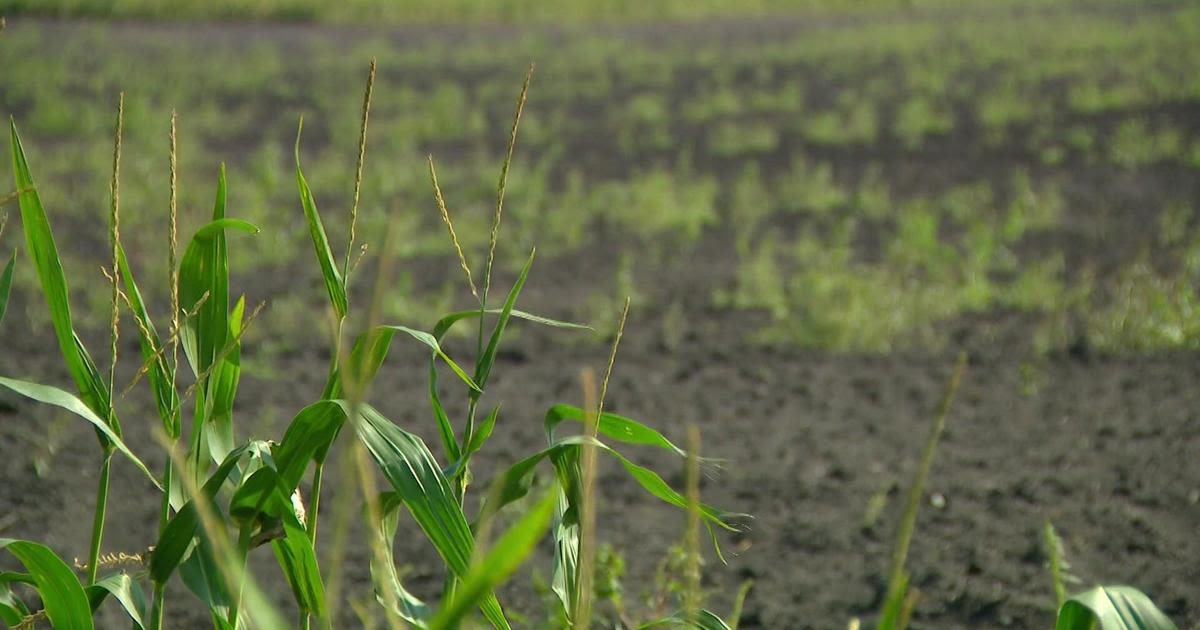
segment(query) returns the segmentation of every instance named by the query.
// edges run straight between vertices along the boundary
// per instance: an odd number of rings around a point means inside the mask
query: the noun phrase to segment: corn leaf
[[[196,377],[206,373],[224,348],[230,334],[228,294],[228,265],[225,232],[230,228],[253,234],[259,232],[257,227],[245,221],[225,218],[227,185],[223,164],[219,172],[217,193],[211,222],[197,230],[190,241],[181,260],[178,275],[178,286],[182,325],[181,342]],[[195,309],[198,303],[199,308],[194,317],[186,317],[187,313]]]
[[[0,621],[10,625],[15,625],[18,623],[31,612],[19,598],[11,591],[9,583],[0,583]],[[27,574],[20,574],[24,576],[28,576],[28,580],[22,579],[21,581],[36,586],[36,582],[32,577]]]
[[[155,397],[156,406],[168,436],[174,439],[180,436],[179,418],[175,411],[178,407],[178,394],[173,384],[165,353],[161,352],[162,344],[145,305],[123,247],[118,243],[118,265],[131,309],[138,322],[139,344],[144,364],[148,369],[147,378]]]
[[[1059,612],[1055,630],[1176,630],[1177,626],[1159,610],[1146,595],[1134,588],[1123,586],[1106,586],[1093,589],[1070,597]]]
[[[674,615],[638,626],[638,630],[649,630],[655,628],[692,628],[698,630],[731,630],[729,625],[719,616],[707,610],[701,610],[695,619],[689,619],[681,612]]]
[[[394,543],[398,527],[400,508],[403,502],[397,492],[385,492],[380,497],[379,504],[381,509],[380,520],[374,532],[379,538],[386,552],[386,561],[375,554],[371,555],[371,574],[377,602],[386,609],[390,609],[392,615],[417,628],[426,629],[432,612],[426,604],[410,592],[402,585],[394,561]]]
[[[4,269],[3,273],[0,273],[0,324],[2,324],[10,295],[13,275],[16,258],[16,252],[15,249]]]
[[[15,556],[34,579],[48,618],[54,627],[75,630],[89,630],[94,628],[88,598],[79,580],[68,565],[46,546],[29,541],[8,539],[0,539],[0,549],[5,549]]]
[[[106,598],[111,595],[122,607],[131,619],[135,627],[144,630],[143,619],[146,613],[146,606],[145,595],[142,589],[127,573],[117,573],[108,576],[87,587],[85,591],[88,597],[91,610],[96,611]]]
[[[295,150],[296,174],[303,208],[317,259],[321,267],[330,301],[339,319],[344,318],[348,309],[347,296],[344,281],[337,267],[322,220],[311,191],[301,169],[300,156],[300,140],[303,123],[301,119],[296,139]]]
[[[429,372],[429,392],[431,407],[433,409],[435,421],[448,461],[457,462],[461,460],[461,450],[447,413],[441,402],[438,392],[438,376],[436,358],[431,357]]]
[[[490,509],[497,510],[525,495],[532,484],[532,476],[537,464],[543,459],[559,457],[565,451],[579,448],[583,444],[588,443],[615,458],[637,483],[650,494],[667,503],[687,510],[687,499],[670,486],[654,471],[636,464],[611,447],[598,440],[582,435],[563,438],[545,449],[518,462],[502,473],[496,494],[498,504]],[[741,531],[737,521],[746,518],[745,514],[727,512],[702,503],[699,507],[702,518],[712,525],[731,531]]]
[[[187,502],[170,520],[157,541],[150,563],[150,575],[155,582],[164,583],[184,558],[199,530],[199,516],[194,499]],[[206,481],[201,491],[210,502],[221,487],[234,471],[240,458],[250,452],[267,448],[267,444],[260,442],[251,442],[232,451],[210,476]]]
[[[325,593],[313,544],[304,526],[291,510],[286,510],[281,514],[284,531],[284,538],[272,540],[272,548],[297,601],[301,608],[319,618],[326,617]]]
[[[146,466],[124,443],[120,435],[78,398],[71,394],[55,387],[2,377],[0,377],[0,385],[26,397],[43,403],[50,404],[71,412],[92,424],[98,433],[131,461],[160,491],[163,487]]]
[[[599,434],[620,442],[629,444],[654,446],[674,453],[684,458],[688,454],[664,436],[661,432],[627,417],[605,412],[598,417],[597,430]],[[554,430],[562,422],[567,420],[585,423],[586,414],[582,409],[569,405],[559,404],[553,406],[547,411],[544,422],[545,430],[550,441],[554,442]]]
[[[551,327],[576,330],[594,330],[591,326],[580,324],[560,321],[528,313],[515,308],[510,311],[510,316],[516,318]],[[440,341],[453,325],[460,321],[481,316],[480,309],[470,310],[453,312],[441,318],[432,330],[435,337]],[[485,309],[483,314],[500,314],[503,309]]]
[[[351,373],[349,377],[359,386],[372,382],[377,375],[387,357],[394,335],[398,332],[404,333],[430,348],[435,356],[442,359],[472,391],[482,391],[479,387],[464,370],[443,351],[434,335],[404,326],[392,325],[381,325],[359,335],[354,344],[348,363]],[[339,387],[335,391],[338,397],[344,394],[344,387]]]
[[[454,575],[461,579],[468,575],[475,540],[466,519],[454,495],[449,481],[444,475],[426,446],[420,438],[399,428],[368,405],[362,405],[356,427],[359,437],[399,496]],[[505,629],[510,627],[494,594],[489,592],[481,597],[479,607],[493,627]]]
[[[463,580],[453,600],[445,604],[429,625],[430,630],[442,630],[455,628],[469,612],[518,568],[533,550],[538,542],[545,534],[556,505],[556,493],[549,493],[530,509],[500,537],[479,563],[474,566]]]
[[[517,298],[527,278],[536,254],[536,248],[530,254],[507,297],[494,326],[485,350],[477,361],[474,382],[478,385],[472,393],[473,397],[477,398],[486,384],[491,371],[494,365],[500,342],[509,320]]]
[[[85,404],[98,414],[106,414],[110,411],[108,385],[98,371],[93,360],[77,336],[73,327],[67,282],[47,216],[32,178],[15,124],[10,120],[12,158],[19,203],[28,252],[34,264],[49,308],[54,330],[64,359]],[[119,435],[120,429],[115,417],[106,419],[112,423],[111,429]]]

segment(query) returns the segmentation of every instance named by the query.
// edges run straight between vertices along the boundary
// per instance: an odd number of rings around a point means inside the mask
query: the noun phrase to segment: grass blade
[[[888,590],[880,620],[876,626],[877,630],[901,630],[901,617],[907,597],[908,576],[905,567],[908,550],[915,527],[919,507],[939,440],[944,429],[946,418],[967,364],[967,356],[963,352],[958,359],[956,367],[947,386],[938,411],[935,416],[907,497],[907,504],[898,529],[896,545],[893,551]]]
[[[638,626],[638,630],[649,630],[655,628],[693,628],[697,630],[731,630],[729,625],[717,615],[707,610],[700,610],[695,619],[689,619],[682,611],[669,617],[657,620]]]
[[[302,204],[317,259],[320,265],[329,297],[338,319],[345,318],[348,308],[346,289],[343,278],[337,267],[321,217],[318,211],[310,188],[301,170],[300,155],[300,140],[303,127],[303,119],[301,119],[297,133],[295,149],[296,174]]]
[[[1069,598],[1060,610],[1056,625],[1057,630],[1177,630],[1177,626],[1159,610],[1147,596],[1136,589],[1124,586],[1109,586],[1096,588]]]
[[[55,387],[2,377],[0,377],[0,385],[26,397],[43,403],[50,404],[71,412],[89,422],[102,437],[137,466],[155,486],[161,490],[162,486],[146,466],[126,445],[119,434],[78,398],[71,394]]]
[[[444,630],[457,627],[465,615],[480,603],[481,599],[506,580],[524,561],[544,535],[554,511],[556,503],[556,493],[548,493],[529,510],[499,538],[494,546],[463,580],[454,599],[442,608],[429,625],[430,630]]]
[[[54,627],[75,630],[91,630],[93,626],[89,601],[84,589],[69,566],[47,547],[37,543],[22,540],[0,539],[0,549],[5,549],[15,556],[34,579],[47,616]]]

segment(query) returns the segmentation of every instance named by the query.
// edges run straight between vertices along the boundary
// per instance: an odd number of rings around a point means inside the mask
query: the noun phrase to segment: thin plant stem
[[[111,200],[109,228],[112,251],[112,291],[110,341],[111,360],[110,364],[107,420],[110,426],[116,425],[114,388],[118,355],[120,295],[118,259],[119,245],[119,173],[123,124],[124,93],[119,96],[114,136],[113,169],[110,192]],[[88,566],[88,584],[95,584],[97,577],[106,516],[113,446],[106,443],[98,482]]]
[[[595,374],[589,367],[580,374],[584,395],[585,423],[585,433],[590,439],[582,444],[580,456],[580,485],[581,499],[579,519],[579,542],[574,609],[572,617],[574,621],[573,630],[586,630],[590,627],[592,612],[592,598],[595,558],[595,509],[594,486],[596,475],[596,448],[593,442],[597,432],[600,403],[596,391]]]
[[[967,356],[965,352],[959,355],[955,369],[947,385],[937,413],[930,428],[907,498],[906,507],[898,528],[896,543],[891,561],[888,587],[883,618],[877,627],[897,627],[903,616],[903,607],[908,599],[905,595],[908,580],[905,568],[906,559],[915,527],[920,504],[938,444],[942,435],[949,410],[956,394],[967,365]]]
[[[87,584],[94,584],[97,580],[100,553],[104,531],[112,455],[111,450],[104,454],[100,471],[97,489],[96,501],[87,569]]]
[[[239,627],[239,617],[243,596],[243,592],[246,580],[246,563],[252,538],[252,526],[248,524],[240,528],[236,551],[236,560],[239,564],[238,573],[240,578],[234,586],[236,592],[229,610],[227,619],[228,625],[235,629]]]
[[[703,597],[701,592],[700,571],[701,562],[700,553],[700,490],[699,486],[700,470],[700,431],[695,425],[689,425],[687,433],[688,442],[686,464],[687,525],[685,531],[685,584],[683,596],[683,607],[686,620],[694,624],[698,622]]]
[[[172,391],[174,391],[177,375],[179,342],[177,333],[180,319],[177,277],[178,217],[177,160],[177,113],[172,109],[170,120],[169,141],[169,220],[168,243],[168,283],[170,294],[171,323],[172,333],[168,342],[171,348],[170,374]],[[171,502],[174,468],[171,461],[166,461],[163,477],[163,491],[159,522],[159,537],[164,532],[171,515]],[[165,583],[155,581],[150,621],[151,630],[161,630],[165,611]],[[177,394],[173,399],[170,418],[166,428],[168,438],[172,444],[172,449],[176,448],[180,430],[180,402]]]

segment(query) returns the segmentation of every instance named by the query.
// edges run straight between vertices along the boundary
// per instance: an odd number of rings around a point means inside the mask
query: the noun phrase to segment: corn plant
[[[596,455],[612,456],[652,497],[692,513],[710,529],[736,530],[737,515],[708,506],[675,490],[655,472],[632,462],[615,445],[652,447],[699,461],[650,426],[603,410],[604,393],[617,351],[614,344],[601,394],[580,407],[562,404],[549,408],[543,420],[547,445],[504,469],[476,515],[465,511],[472,480],[470,464],[503,421],[499,404],[484,412],[484,398],[506,328],[515,321],[573,329],[586,327],[537,316],[515,308],[536,256],[532,250],[502,302],[492,300],[493,270],[508,174],[532,69],[522,89],[501,170],[481,290],[460,247],[430,159],[434,197],[476,301],[470,308],[445,315],[428,330],[379,322],[378,291],[357,334],[350,335],[352,261],[375,65],[373,61],[364,97],[354,191],[344,258],[336,256],[301,165],[300,133],[296,141],[296,177],[303,211],[332,312],[331,359],[325,386],[274,441],[239,437],[234,423],[242,338],[258,311],[230,293],[228,251],[234,235],[258,233],[257,226],[229,215],[227,173],[220,167],[211,217],[177,253],[176,117],[170,126],[169,239],[170,312],[165,327],[151,316],[120,240],[120,181],[122,108],[117,111],[109,219],[112,312],[108,374],[103,374],[73,327],[67,278],[14,121],[10,122],[11,152],[26,249],[35,268],[62,355],[73,378],[76,391],[0,376],[0,384],[26,397],[70,411],[94,427],[100,447],[100,480],[86,577],[81,579],[52,549],[33,541],[0,539],[0,547],[23,565],[25,571],[0,573],[0,620],[17,627],[29,627],[44,618],[57,628],[91,629],[93,613],[107,599],[115,599],[137,628],[165,628],[166,586],[176,575],[209,612],[214,629],[335,627],[342,547],[335,545],[328,575],[322,571],[316,552],[324,467],[344,427],[352,435],[344,453],[346,496],[358,496],[371,529],[371,570],[377,602],[390,628],[450,629],[469,623],[476,610],[493,629],[512,627],[495,591],[524,561],[539,540],[549,535],[554,543],[554,591],[561,615],[572,628],[587,628],[592,550],[591,483]],[[140,570],[101,575],[108,474],[117,454],[135,465],[162,494],[158,535]],[[429,406],[441,443],[439,459],[416,434],[395,423],[369,402],[369,385],[384,367],[395,338],[418,342],[428,350]],[[120,314],[131,314],[141,347],[138,380],[147,384],[162,426],[155,431],[168,455],[167,468],[155,475],[125,443],[115,404],[121,393],[115,380]],[[445,586],[439,602],[423,602],[403,586],[391,552],[403,506],[445,564]],[[269,544],[296,603],[293,611],[276,610],[247,570],[248,555]],[[495,513],[530,494],[536,470],[545,463],[553,469],[554,484],[485,550],[479,542]],[[457,324],[477,324],[474,364],[451,358],[441,343]],[[467,399],[467,413],[456,422],[439,398],[438,380],[447,368]],[[728,627],[715,613],[695,609],[642,626]],[[30,607],[11,586],[25,583],[39,594],[42,608]],[[15,255],[0,276],[0,315],[7,301]],[[336,541],[355,509],[333,511]],[[377,473],[388,482],[384,492],[374,488]],[[581,433],[565,433],[567,424],[585,427]]]
[[[1066,584],[1080,581],[1069,572],[1069,564],[1066,560],[1061,539],[1051,523],[1047,521],[1043,531],[1043,542],[1045,547],[1054,590],[1057,613],[1056,630],[1175,630],[1176,626],[1161,612],[1145,594],[1133,588],[1124,586],[1102,586],[1068,597],[1066,593]]]

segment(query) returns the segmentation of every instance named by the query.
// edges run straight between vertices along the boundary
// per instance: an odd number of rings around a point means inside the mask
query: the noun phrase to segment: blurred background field
[[[288,361],[321,371],[324,299],[295,188],[292,152],[301,115],[305,172],[326,217],[341,217],[350,204],[363,81],[370,58],[378,59],[360,222],[369,268],[393,229],[396,275],[384,309],[389,321],[428,328],[441,312],[471,305],[428,184],[426,156],[431,155],[469,258],[485,253],[497,176],[516,97],[528,63],[537,64],[509,182],[499,263],[510,276],[533,244],[540,249],[524,308],[596,326],[594,336],[530,336],[503,358],[542,389],[573,396],[575,363],[612,335],[624,296],[634,300],[629,375],[614,387],[614,408],[668,416],[668,428],[695,419],[709,435],[731,422],[778,422],[761,435],[730,440],[730,489],[712,488],[724,506],[762,514],[759,531],[726,584],[748,575],[764,584],[748,602],[761,627],[831,627],[811,616],[874,610],[879,568],[862,551],[886,549],[886,536],[856,529],[867,501],[896,501],[888,483],[905,478],[951,351],[971,350],[979,381],[967,384],[962,434],[948,434],[945,492],[956,499],[912,552],[932,567],[914,574],[930,598],[917,612],[925,627],[1047,626],[1048,606],[1038,598],[1041,559],[1022,556],[1046,516],[1079,541],[1078,564],[1143,586],[1182,623],[1200,621],[1193,534],[1200,480],[1159,461],[1193,461],[1200,451],[1191,396],[1200,328],[1200,6],[1185,1],[933,0],[498,2],[0,0],[0,112],[17,120],[71,278],[79,316],[91,330],[105,330],[109,295],[102,276],[113,111],[124,90],[123,238],[147,295],[164,297],[167,211],[167,129],[171,109],[178,110],[184,234],[200,224],[211,205],[219,162],[230,168],[230,214],[259,224],[264,232],[231,248],[234,289],[268,305],[247,336],[246,372],[279,390],[264,400],[261,423],[288,416]],[[48,338],[49,326],[30,265],[20,265],[6,328]],[[837,564],[801,577],[772,566],[771,555]],[[0,366],[38,371],[42,363],[8,354]],[[20,243],[13,225],[0,236],[0,252]],[[344,242],[344,220],[327,220],[333,242]],[[561,360],[544,379],[527,364]],[[633,557],[630,572],[645,577],[654,567]],[[1106,531],[1098,523],[1109,517],[1133,524]],[[1107,569],[1103,559],[1124,554],[1129,565]],[[1028,455],[1021,473],[998,468]],[[830,580],[853,586],[821,592]],[[1097,462],[1091,447],[1118,460]]]
[[[304,153],[319,200],[344,205],[350,193],[344,172],[354,159],[359,102],[354,97],[369,58],[378,58],[381,71],[364,199],[364,222],[377,238],[389,222],[400,226],[400,258],[442,260],[446,253],[423,161],[432,153],[469,246],[476,251],[486,242],[489,200],[515,87],[529,62],[539,63],[513,179],[508,251],[523,252],[533,243],[564,264],[586,259],[577,271],[595,294],[570,296],[571,315],[611,313],[617,295],[631,294],[673,328],[698,306],[751,311],[750,341],[869,352],[941,346],[954,322],[1018,318],[1038,353],[1080,344],[1114,350],[1194,347],[1200,340],[1192,314],[1199,261],[1193,217],[1200,164],[1200,10],[1187,3],[975,3],[963,8],[873,2],[873,13],[815,10],[816,2],[768,19],[700,20],[711,12],[733,12],[730,4],[576,3],[577,20],[536,25],[552,17],[517,3],[22,3],[9,1],[11,20],[0,55],[5,72],[0,107],[20,120],[38,157],[50,207],[86,222],[101,207],[114,95],[124,89],[128,102],[127,237],[141,258],[161,260],[164,213],[164,128],[172,106],[180,113],[184,197],[194,221],[210,197],[217,162],[231,166],[233,198],[241,215],[267,226],[256,253],[235,262],[248,273],[288,268],[307,253],[289,174],[296,122],[307,116]],[[166,6],[183,18],[286,17],[365,21],[376,11],[398,26],[381,29],[359,24],[322,27],[264,22],[179,24],[123,18],[167,17]],[[403,308],[420,316],[462,297],[430,272],[411,275]],[[268,317],[287,319],[308,306],[293,295],[272,306]],[[120,17],[119,21],[48,21],[25,14]],[[84,229],[65,237],[96,245],[103,233]],[[779,10],[786,2],[751,6],[750,14]],[[622,19],[625,25],[586,23],[593,17]],[[693,22],[646,22],[659,15]]]

